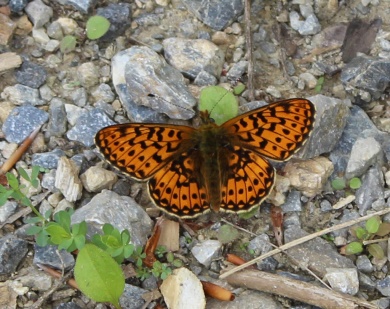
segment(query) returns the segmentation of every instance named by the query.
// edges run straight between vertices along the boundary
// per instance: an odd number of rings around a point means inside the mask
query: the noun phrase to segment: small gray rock
[[[53,169],[57,168],[59,158],[63,156],[65,156],[65,152],[62,150],[57,148],[50,152],[40,153],[34,153],[32,156],[32,165],[36,165],[44,168]]]
[[[83,110],[83,112],[76,121],[76,125],[72,129],[67,132],[67,136],[70,140],[74,140],[79,142],[83,144],[88,147],[94,145],[94,138],[99,129],[111,125],[115,124],[102,110],[94,107],[91,111]]]
[[[72,224],[80,222],[84,220],[88,223],[88,236],[100,232],[104,223],[109,223],[121,231],[126,229],[130,232],[131,238],[131,242],[135,245],[145,245],[148,236],[151,232],[152,228],[152,221],[143,208],[136,203],[131,197],[121,196],[111,191],[103,190],[101,193],[94,196],[89,203],[76,210],[72,217]]]
[[[37,108],[30,105],[24,105],[19,107],[15,107],[9,115],[3,125],[2,129],[8,142],[20,143],[26,139],[36,128],[45,123],[48,119],[48,113],[42,110]]]
[[[28,104],[33,106],[37,106],[44,105],[46,102],[40,98],[39,90],[24,85],[18,84],[14,84],[16,85],[5,87],[5,88],[1,95],[2,99],[7,99],[16,105],[21,105]]]
[[[164,55],[168,63],[180,71],[185,76],[191,79],[193,79],[203,70],[217,77],[220,76],[225,59],[224,52],[215,44],[207,40],[197,39],[195,40],[179,38],[168,38],[163,41],[164,51]]]
[[[357,139],[352,149],[350,157],[348,163],[345,176],[348,180],[354,177],[358,177],[364,174],[370,166],[374,165],[377,161],[383,161],[383,153],[381,149],[381,145],[372,137],[368,137],[366,138],[362,137]]]
[[[27,244],[29,244],[25,240],[18,238],[11,234],[5,236],[0,238],[0,275],[9,275],[13,272],[15,272],[19,264],[24,258],[28,251]]]
[[[40,0],[34,0],[28,4],[25,10],[29,18],[32,22],[34,24],[34,28],[40,28],[44,26],[50,19],[53,15],[53,9],[50,7],[46,5]]]
[[[195,99],[189,91],[180,72],[165,62],[157,53],[146,47],[139,47],[135,46],[117,54],[112,60],[112,66],[113,84],[130,119],[137,122],[166,122],[165,114],[174,119],[191,119],[195,114],[193,107],[196,103]]]
[[[193,255],[199,263],[200,263],[206,267],[210,267],[210,265],[213,259],[214,259],[221,254],[221,251],[222,245],[219,241],[215,240],[206,240],[202,242],[200,242],[193,247],[191,251]]]
[[[64,102],[61,99],[57,98],[53,98],[53,99],[50,104],[49,111],[50,117],[48,127],[48,131],[47,133],[51,136],[61,137],[66,131],[67,129],[67,120]]]
[[[41,264],[46,265],[55,269],[59,269],[61,270],[68,271],[74,267],[75,263],[74,257],[70,253],[65,250],[58,251],[57,246],[50,245],[43,247],[41,247],[35,244],[34,249],[34,256],[33,263],[36,265]]]
[[[215,30],[222,30],[230,24],[234,20],[241,15],[244,9],[244,6],[242,0],[182,0],[185,6],[200,20],[205,24],[209,26]]]
[[[47,76],[46,69],[45,71],[44,67],[38,64],[28,61],[24,61],[19,69],[15,71],[16,80],[21,84],[35,89],[39,88],[39,87],[45,83]]]

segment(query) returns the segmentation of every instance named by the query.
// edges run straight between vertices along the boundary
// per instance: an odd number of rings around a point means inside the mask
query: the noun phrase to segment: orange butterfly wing
[[[276,161],[284,161],[290,158],[306,141],[314,125],[315,115],[315,107],[309,100],[303,99],[290,99],[273,103],[241,115],[230,120],[221,125],[226,128],[232,139],[232,143],[241,147],[252,150],[259,154]]]
[[[157,124],[121,124],[104,128],[96,134],[95,143],[105,158],[121,171],[139,180],[149,180],[148,188],[150,196],[159,208],[175,216],[187,218],[195,217],[210,210],[210,197],[205,186],[206,178],[214,175],[202,175],[202,154],[198,142],[199,132],[193,128],[184,126]],[[220,132],[224,134],[224,140],[230,141],[218,151],[222,156],[223,167],[221,171],[221,209],[230,212],[245,212],[260,204],[272,190],[275,174],[272,165],[262,156],[281,161],[286,160],[302,146],[307,139],[314,124],[315,108],[310,101],[303,99],[292,99],[274,103],[247,113],[225,122],[222,126],[223,130],[206,131],[215,135],[215,140],[221,139]]]
[[[273,188],[275,171],[272,165],[265,159],[250,150],[235,146],[228,154],[229,159],[228,162],[229,166],[225,184],[222,184],[222,193],[221,210],[231,212],[246,212],[259,205],[269,194]]]
[[[315,107],[310,101],[303,99],[291,99],[273,103],[234,118],[222,124],[225,129],[234,148],[230,153],[229,166],[229,171],[222,185],[222,196],[221,209],[230,212],[246,212],[259,205],[269,194],[273,187],[275,174],[274,169],[268,160],[261,156],[280,161],[288,160],[307,140],[314,125],[315,115]]]
[[[207,192],[205,186],[201,184],[202,175],[200,173],[199,158],[199,154],[197,150],[191,150],[188,152],[184,152],[177,158],[156,173],[149,181],[148,187],[149,193],[156,205],[166,212],[179,217],[186,218],[192,218],[210,210],[210,204]]]
[[[95,135],[95,143],[107,161],[108,161],[121,171],[139,180],[147,180],[172,160],[190,147],[189,142],[191,134],[195,129],[190,127],[159,124],[148,124],[128,123],[109,126],[102,129]]]

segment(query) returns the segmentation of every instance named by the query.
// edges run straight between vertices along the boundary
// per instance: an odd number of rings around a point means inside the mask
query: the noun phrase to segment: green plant
[[[106,252],[100,248],[92,244],[87,244],[79,251],[74,270],[75,278],[79,288],[85,295],[98,302],[111,302],[116,308],[120,308],[119,299],[125,287],[125,281],[123,273],[117,262]]]
[[[60,51],[64,54],[71,52],[75,50],[77,41],[75,36],[71,35],[67,35],[61,40],[60,45]]]
[[[152,273],[156,278],[160,278],[163,280],[167,278],[172,272],[172,270],[166,263],[162,263],[159,261],[155,261],[153,264]]]
[[[379,216],[375,216],[366,221],[365,227],[356,227],[351,229],[351,233],[359,240],[351,242],[342,248],[342,253],[348,255],[355,254],[359,254],[363,252],[365,248],[370,255],[378,259],[381,259],[385,257],[382,247],[376,243],[383,240],[379,239],[376,239],[376,237],[383,237],[390,234],[390,223],[386,222],[382,222]]]
[[[360,188],[361,186],[361,180],[355,176],[348,181],[348,185],[344,178],[336,178],[332,180],[331,185],[335,190],[342,190],[347,188],[348,187],[351,189],[356,190]]]
[[[86,239],[87,225],[85,221],[71,225],[71,217],[74,212],[72,208],[67,210],[57,212],[54,216],[54,221],[50,221],[51,211],[47,211],[43,216],[30,218],[26,219],[26,223],[32,224],[27,229],[26,233],[36,237],[36,241],[39,246],[56,245],[59,250],[64,249],[70,252],[72,252],[77,249],[81,249],[85,245]]]
[[[246,88],[244,84],[242,83],[238,83],[233,89],[233,93],[236,95],[240,95],[245,89]]]
[[[220,86],[211,86],[203,89],[200,94],[199,101],[199,111],[208,111],[210,118],[214,119],[215,123],[219,125],[236,116],[238,112],[238,103],[236,98],[231,92]]]
[[[92,240],[93,243],[111,255],[119,264],[122,263],[125,258],[128,258],[134,253],[135,247],[134,245],[129,243],[130,241],[130,235],[128,231],[124,230],[121,232],[109,224],[104,224],[102,230],[104,235],[97,234],[93,235]]]
[[[26,187],[25,185],[21,185],[15,175],[11,173],[6,173],[6,178],[9,185],[8,188],[0,184],[0,206],[2,206],[6,203],[9,198],[12,198],[23,205],[30,207],[35,214],[43,219],[41,215],[32,204],[29,199],[23,191]],[[18,174],[26,180],[36,189],[39,185],[39,181],[38,177],[40,168],[37,166],[33,166],[30,177],[27,172],[22,168],[18,168]]]
[[[160,245],[156,248],[155,253],[155,254],[158,258],[163,259],[165,256],[165,259],[167,262],[169,266],[176,268],[180,267],[184,264],[183,263],[180,259],[177,259],[175,258],[173,253],[168,251],[166,247],[161,245]],[[157,273],[158,273],[158,270],[154,270],[156,271],[152,274]]]
[[[162,258],[164,255],[165,254],[168,252],[166,247],[161,245],[157,246],[157,247],[155,251],[155,255],[156,254],[158,258]]]
[[[72,209],[57,212],[54,216],[54,221],[50,220],[52,214],[49,210],[43,215],[35,208],[23,190],[25,186],[20,184],[16,176],[7,172],[6,177],[10,187],[0,186],[0,206],[4,204],[8,199],[13,198],[21,204],[30,207],[37,216],[25,220],[31,225],[27,230],[27,234],[36,236],[36,243],[40,246],[55,245],[60,249],[64,249],[70,252],[79,249],[74,272],[77,284],[82,292],[96,302],[111,302],[116,308],[120,308],[119,303],[119,298],[124,288],[124,277],[119,265],[126,258],[130,258],[136,266],[137,275],[143,280],[152,274],[159,278],[165,279],[172,271],[167,264],[159,262],[154,264],[152,269],[145,268],[142,261],[146,256],[141,246],[130,245],[130,233],[126,230],[121,232],[108,223],[102,227],[103,235],[97,234],[92,236],[92,243],[86,239],[87,225],[85,221],[71,225]],[[34,187],[39,187],[39,167],[33,166],[31,176],[22,168],[18,169],[20,176],[27,180]],[[177,265],[176,260],[168,258],[171,264]],[[160,254],[166,253],[166,248],[160,248]]]
[[[314,88],[317,93],[321,92],[325,79],[324,76],[322,76],[318,78],[317,83],[315,87],[316,88]]]
[[[109,30],[110,24],[109,20],[102,16],[96,15],[89,18],[86,24],[86,32],[88,39],[93,40],[98,39],[104,35]]]

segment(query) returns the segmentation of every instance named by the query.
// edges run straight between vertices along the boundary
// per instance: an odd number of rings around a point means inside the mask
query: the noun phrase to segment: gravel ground
[[[30,149],[16,165],[30,171],[34,164],[47,169],[41,175],[38,189],[28,188],[28,195],[42,213],[72,208],[76,210],[71,222],[87,221],[91,232],[100,230],[102,223],[109,222],[118,228],[129,230],[134,244],[144,246],[158,216],[144,184],[125,177],[103,161],[94,145],[94,136],[99,129],[112,124],[132,121],[198,125],[197,99],[202,88],[209,85],[221,85],[231,89],[240,83],[254,87],[238,95],[241,113],[254,108],[263,103],[298,97],[310,99],[317,108],[316,126],[305,146],[291,161],[275,164],[278,176],[273,192],[252,218],[244,219],[234,214],[207,214],[189,222],[193,226],[207,226],[192,235],[182,228],[177,236],[179,249],[175,254],[181,258],[191,272],[183,271],[183,282],[214,281],[235,291],[236,299],[230,303],[207,298],[205,308],[316,308],[316,303],[309,305],[294,298],[248,289],[237,283],[216,279],[225,265],[225,253],[234,253],[248,260],[272,250],[270,243],[276,243],[271,221],[272,205],[279,206],[284,215],[283,226],[284,242],[288,243],[306,235],[389,208],[390,184],[390,131],[388,90],[390,71],[390,3],[386,0],[305,0],[251,1],[252,62],[249,57],[245,31],[244,3],[240,0],[201,0],[76,1],[66,0],[4,1],[0,2],[0,123],[0,159],[3,163],[33,130],[42,126]],[[258,262],[255,266],[260,270],[317,285],[318,281],[308,269],[331,286],[333,290],[365,300],[380,308],[390,308],[389,246],[387,240],[378,243],[384,253],[383,258],[377,258],[365,250],[361,255],[340,255],[340,248],[356,239],[348,228],[328,232],[326,239],[318,237],[288,250],[288,255],[277,254]],[[64,285],[54,287],[54,279],[38,269],[37,263],[68,271],[74,267],[74,257],[66,252],[57,252],[54,247],[41,248],[27,235],[22,206],[10,200],[0,210],[0,303],[3,308],[24,308],[43,300],[42,308],[106,308],[110,306],[95,303],[79,292]],[[157,288],[161,282],[154,278],[143,281],[129,277],[121,303],[124,308],[141,308],[146,304],[141,295]],[[99,40],[88,40],[85,31],[87,19],[96,14],[106,17],[111,23],[109,31]],[[75,49],[65,53],[60,50],[61,41],[68,34],[78,39]],[[180,285],[161,289],[167,304],[171,297],[163,290],[173,290],[178,296],[182,291]],[[203,308],[205,299],[194,292],[195,299],[190,308]],[[337,190],[331,184],[336,179],[344,179],[348,185]],[[355,188],[348,183],[352,178],[359,178],[362,184]],[[165,302],[157,297],[149,305],[149,309]],[[382,222],[390,222],[390,214],[381,216]]]

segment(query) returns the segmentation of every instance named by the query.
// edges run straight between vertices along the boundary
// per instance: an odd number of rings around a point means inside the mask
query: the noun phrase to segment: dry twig
[[[252,289],[264,292],[276,294],[327,309],[341,308],[346,309],[355,309],[358,305],[374,309],[377,307],[364,300],[348,295],[325,289],[306,282],[304,282],[278,275],[260,271],[249,270],[245,270],[225,279],[230,284],[236,286],[243,286]]]
[[[390,209],[387,209],[380,211],[364,216],[360,218],[351,220],[320,231],[292,241],[280,247],[254,259],[244,264],[234,268],[223,274],[218,278],[223,279],[241,270],[266,258],[274,255],[278,253],[291,248],[320,236],[327,234],[334,231],[354,225],[361,222],[365,221],[374,216],[380,216],[385,214],[390,213]]]

